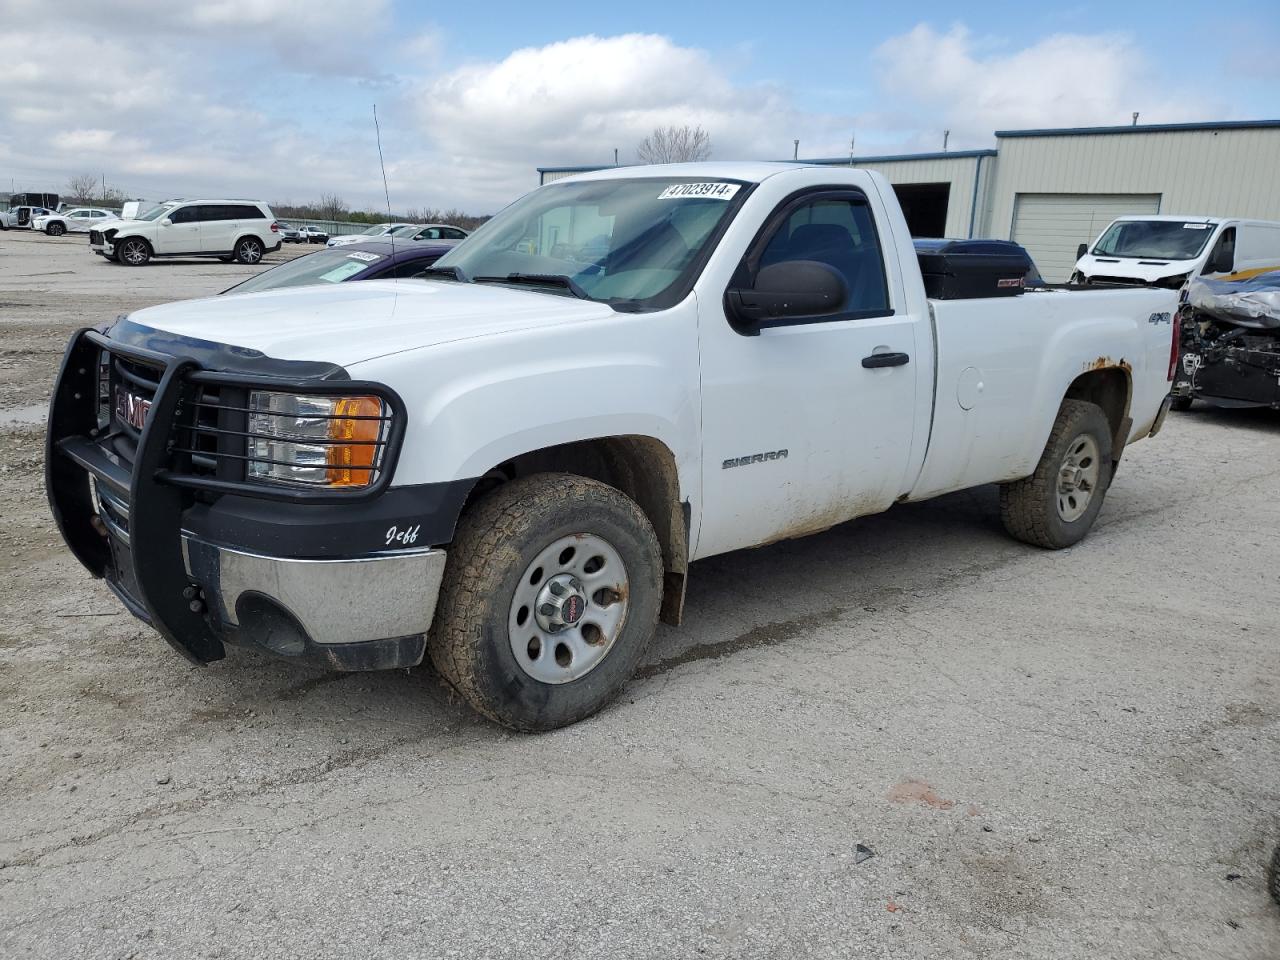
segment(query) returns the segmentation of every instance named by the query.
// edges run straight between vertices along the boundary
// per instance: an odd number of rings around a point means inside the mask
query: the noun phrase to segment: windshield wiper
[[[504,277],[492,276],[482,276],[474,278],[475,282],[487,282],[534,286],[555,287],[565,289],[578,299],[591,299],[590,295],[575,281],[567,275],[519,273],[511,273]]]
[[[462,271],[460,267],[454,266],[429,266],[416,275],[420,278],[436,276],[450,279],[461,283],[471,282]]]

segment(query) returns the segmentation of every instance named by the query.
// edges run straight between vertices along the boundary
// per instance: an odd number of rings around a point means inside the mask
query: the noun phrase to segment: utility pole
[[[614,163],[615,167],[619,165],[619,150],[615,146],[614,151]]]
[[[1132,113],[1132,125],[1135,126],[1138,124],[1139,112],[1136,111]]]
[[[948,129],[944,131],[943,143],[942,148],[943,152],[947,152],[950,131]]]
[[[798,160],[798,153],[799,139],[795,139],[793,142],[793,160]]]
[[[102,196],[104,205],[105,205],[106,199],[105,174],[104,172],[102,175]]]
[[[849,160],[850,166],[854,166],[854,156],[855,150],[856,134],[851,134]]]

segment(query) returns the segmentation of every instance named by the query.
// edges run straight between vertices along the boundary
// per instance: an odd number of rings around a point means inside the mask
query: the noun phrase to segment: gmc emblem
[[[115,415],[118,420],[140,431],[143,429],[147,416],[152,405],[151,400],[136,396],[117,385],[115,399]]]

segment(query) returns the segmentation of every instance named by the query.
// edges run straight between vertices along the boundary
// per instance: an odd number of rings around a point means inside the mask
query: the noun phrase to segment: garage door
[[[1066,282],[1076,262],[1076,251],[1080,243],[1091,243],[1112,220],[1122,215],[1159,213],[1160,195],[1090,194],[1020,194],[1016,195],[1011,239],[1026,247],[1046,280],[1050,282]]]

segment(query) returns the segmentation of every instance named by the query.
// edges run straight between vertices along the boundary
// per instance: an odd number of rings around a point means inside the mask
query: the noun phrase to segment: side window
[[[421,277],[425,271],[434,263],[436,258],[418,259],[399,265],[390,273],[381,275],[383,277],[391,277],[400,279]]]
[[[1224,230],[1218,239],[1210,256],[1202,269],[1202,274],[1223,273],[1231,272],[1234,268],[1236,240],[1236,228],[1231,227]]]
[[[175,224],[196,223],[198,218],[197,213],[200,208],[189,206],[176,209],[169,214],[168,218]]]
[[[229,209],[233,211],[232,219],[238,219],[242,220],[253,219],[265,219],[265,216],[260,209],[252,205],[237,205]]]
[[[462,231],[455,229],[446,229],[441,231],[441,235],[443,239],[459,240],[464,239],[465,235]]]
[[[768,240],[760,256],[755,270],[784,261],[817,261],[835,269],[844,277],[848,292],[844,307],[838,314],[824,319],[837,319],[842,315],[870,316],[886,314],[890,309],[883,257],[870,208],[863,198],[856,196],[832,196],[828,194],[795,207]]]

